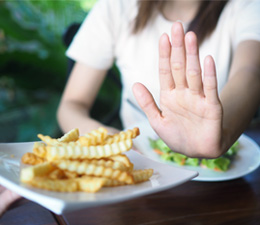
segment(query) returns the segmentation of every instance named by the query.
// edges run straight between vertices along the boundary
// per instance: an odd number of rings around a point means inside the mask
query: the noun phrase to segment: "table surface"
[[[131,225],[141,225],[184,224],[208,224],[212,225],[217,224],[248,224],[252,225],[256,224],[260,224],[260,167],[252,173],[242,178],[229,181],[217,182],[206,182],[190,181],[166,191],[115,204],[98,207],[90,208],[83,210],[69,213],[59,216],[52,213],[39,205],[25,199],[21,199],[13,204],[0,220],[0,225],[15,225],[19,224],[24,225],[30,224],[37,225],[56,225],[60,224],[65,225],[81,225],[85,224],[98,225]],[[260,145],[260,123],[256,123],[249,128],[245,133],[253,139]]]

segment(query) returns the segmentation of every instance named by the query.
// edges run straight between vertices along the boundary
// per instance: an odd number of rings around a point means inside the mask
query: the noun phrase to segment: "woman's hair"
[[[211,0],[201,1],[198,11],[195,17],[189,25],[188,31],[192,31],[195,32],[198,38],[198,43],[201,44],[206,37],[209,36],[216,26],[220,15],[222,11],[228,0],[215,1]],[[138,5],[139,3],[139,8],[138,13],[136,17],[133,29],[133,33],[136,34],[143,30],[147,24],[152,17],[155,9],[161,10],[164,3],[162,0],[144,1],[139,0]]]

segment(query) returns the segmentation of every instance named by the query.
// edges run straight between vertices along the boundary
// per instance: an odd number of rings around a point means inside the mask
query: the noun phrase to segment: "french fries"
[[[30,166],[21,170],[20,178],[21,182],[28,184],[37,188],[61,192],[73,192],[82,191],[94,193],[98,191],[103,187],[112,187],[124,185],[132,185],[149,180],[153,173],[153,169],[134,170],[134,165],[124,153],[132,148],[132,139],[136,137],[140,134],[139,129],[135,128],[131,130],[123,131],[113,135],[109,135],[106,129],[102,127],[82,136],[79,135],[78,129],[74,129],[57,139],[40,134],[38,136],[42,142],[35,142],[32,152],[25,153],[21,159],[24,164],[29,164]]]

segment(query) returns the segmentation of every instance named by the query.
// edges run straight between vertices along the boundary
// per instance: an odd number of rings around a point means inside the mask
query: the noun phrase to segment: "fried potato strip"
[[[38,156],[33,153],[28,152],[26,153],[22,156],[22,160],[21,158],[22,163],[31,165],[35,165],[40,164],[46,161],[45,159]]]
[[[134,182],[133,184],[135,184],[143,182],[148,181],[150,177],[151,177],[153,173],[153,169],[145,169],[143,170],[136,170],[132,171],[132,174]],[[105,181],[104,186],[107,187],[112,187],[126,185],[126,183],[125,182],[112,179],[106,178]]]
[[[133,128],[132,130],[122,131],[117,134],[109,136],[108,137],[105,141],[106,144],[110,144],[113,143],[118,142],[129,139],[132,139],[136,137],[140,134],[139,128]]]
[[[33,148],[33,153],[39,157],[44,158],[45,158],[47,153],[46,144],[41,142],[35,142]]]
[[[134,170],[132,173],[134,181],[134,183],[138,183],[143,182],[149,180],[149,179],[153,174],[153,169],[145,169],[143,170]]]
[[[109,157],[109,159],[111,159],[116,162],[120,162],[124,164],[130,171],[133,170],[133,164],[132,164],[127,156],[123,154],[117,154],[119,155],[114,155]]]
[[[106,181],[102,178],[89,177],[75,178],[70,179],[56,180],[45,177],[38,177],[34,179],[27,183],[37,188],[39,188],[52,191],[63,192],[74,192],[79,191],[92,192],[96,192],[102,188],[105,182]]]
[[[85,134],[85,135],[80,137],[78,141],[82,146],[94,146],[99,145],[103,143],[107,136],[107,131],[106,129],[101,127],[100,129],[94,130],[89,133]]]
[[[66,143],[70,142],[77,141],[79,137],[79,131],[76,127],[75,129],[73,129],[67,133],[62,136],[62,137],[57,140],[60,142],[64,142]]]
[[[79,174],[90,175],[92,175],[98,177],[103,177],[110,178],[115,180],[122,181],[128,184],[132,184],[134,182],[132,174],[128,173],[127,171],[123,171],[110,168],[93,164],[90,164],[86,162],[81,162],[69,160],[60,160],[58,161],[53,161],[54,164],[59,168],[63,170],[67,170],[71,172],[75,172]]]
[[[20,177],[21,181],[25,181],[23,182],[29,181],[33,179],[38,176],[42,176],[47,175],[55,169],[55,167],[49,162],[44,162],[44,163],[33,166],[27,167],[28,168],[23,168],[21,171]]]
[[[68,179],[60,180],[56,180],[46,177],[37,177],[27,182],[29,184],[33,186],[34,187],[38,188],[52,191],[65,192],[73,192],[78,191],[78,184],[75,179]]]
[[[97,159],[119,154],[123,152],[125,152],[131,149],[132,145],[132,139],[128,139],[117,143],[108,144],[104,145],[92,146],[87,147],[87,146],[72,145],[56,146],[48,146],[47,149],[47,158],[50,162],[51,161],[59,159],[92,159],[96,158]]]
[[[103,178],[94,177],[90,177],[84,176],[86,177],[78,178],[77,181],[79,186],[79,190],[82,191],[89,192],[93,193],[98,191],[99,190],[103,187],[105,183],[105,179]]]
[[[52,137],[45,135],[39,134],[37,135],[39,139],[40,139],[48,145],[59,145],[60,143],[57,139],[51,138]]]

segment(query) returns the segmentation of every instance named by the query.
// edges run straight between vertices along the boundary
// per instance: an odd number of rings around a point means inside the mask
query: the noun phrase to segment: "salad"
[[[177,163],[179,165],[199,166],[216,171],[227,171],[238,150],[239,150],[239,143],[237,140],[226,153],[220,157],[215,159],[208,159],[190,158],[182,154],[178,153],[177,153],[172,150],[164,143],[162,139],[158,138],[159,139],[149,139],[150,145],[154,152],[158,154],[163,161],[169,161]]]

